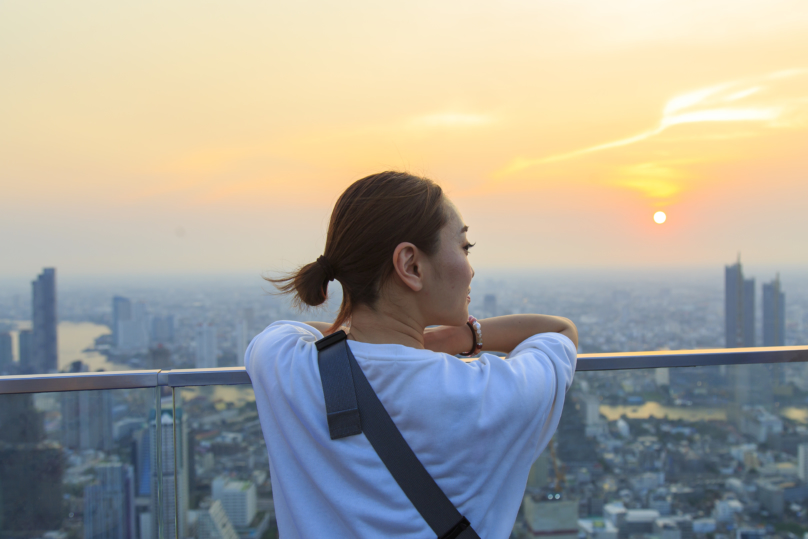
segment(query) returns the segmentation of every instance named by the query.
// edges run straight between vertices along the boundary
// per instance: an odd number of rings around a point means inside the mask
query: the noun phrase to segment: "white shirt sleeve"
[[[569,338],[559,333],[536,334],[522,342],[504,359],[485,353],[479,359],[489,363],[492,374],[488,380],[483,398],[493,407],[499,407],[503,403],[501,422],[518,423],[511,432],[517,433],[513,443],[526,445],[514,449],[523,450],[531,454],[531,461],[535,460],[547,445],[555,432],[560,420],[566,393],[572,384],[577,361],[577,350]]]
[[[250,343],[245,352],[244,363],[246,370],[252,377],[256,368],[251,363],[251,358],[257,357],[292,358],[294,349],[308,342],[312,343],[324,337],[319,330],[302,322],[284,320],[273,323],[269,326]]]

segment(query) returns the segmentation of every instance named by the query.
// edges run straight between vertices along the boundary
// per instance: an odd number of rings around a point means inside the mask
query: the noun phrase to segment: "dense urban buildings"
[[[749,537],[763,529],[768,537],[788,537],[775,528],[782,523],[808,531],[808,369],[799,364],[577,372],[554,440],[532,467],[512,537],[612,537],[657,536],[669,539],[706,539],[743,530]],[[178,527],[185,538],[269,539],[275,536],[273,498],[263,437],[249,386],[178,388],[158,400],[153,389],[66,392],[23,396],[0,395],[0,491],[10,484],[20,500],[41,500],[36,512],[25,512],[0,495],[0,537],[67,539],[86,537],[129,537],[154,539],[160,514],[168,539]],[[143,287],[60,291],[60,370],[79,373],[100,369],[193,368],[200,362],[211,366],[240,365],[250,338],[275,319],[328,319],[332,312],[296,313],[283,299],[244,287]],[[568,276],[475,278],[471,312],[477,315],[547,312],[568,316],[579,326],[581,353],[722,347],[726,341],[726,273],[717,268],[710,277],[602,279],[601,275],[572,280]],[[790,301],[781,302],[786,345],[808,343],[808,283],[785,273]],[[18,298],[0,293],[0,320],[22,321],[1,327],[20,343],[11,370],[18,374],[30,315],[27,289]],[[69,348],[72,332],[94,327],[96,336]],[[756,342],[763,342],[766,298],[755,321]],[[126,332],[136,327],[140,345],[126,346]],[[142,323],[127,325],[137,304]]]

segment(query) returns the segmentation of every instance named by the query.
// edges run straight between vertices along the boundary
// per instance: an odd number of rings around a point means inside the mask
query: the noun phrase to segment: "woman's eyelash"
[[[463,246],[464,250],[468,251],[468,250],[476,245],[476,242],[472,244],[471,243],[467,243],[467,244]]]

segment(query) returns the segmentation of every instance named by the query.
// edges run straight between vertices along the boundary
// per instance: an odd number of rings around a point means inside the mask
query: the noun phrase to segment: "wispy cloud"
[[[491,123],[493,119],[492,115],[452,112],[443,112],[419,116],[411,119],[406,123],[411,127],[421,128],[448,127],[471,127],[483,125]]]
[[[682,190],[681,180],[685,179],[685,175],[681,170],[679,165],[689,164],[690,162],[676,161],[668,162],[650,162],[621,167],[616,171],[615,179],[611,182],[615,185],[638,191],[648,198],[660,200],[670,199]]]
[[[773,73],[751,80],[728,82],[690,92],[670,99],[664,106],[659,123],[652,129],[624,138],[572,151],[539,158],[516,158],[509,165],[499,172],[499,175],[507,175],[537,165],[565,160],[591,153],[625,146],[641,142],[658,135],[673,126],[697,123],[746,122],[756,122],[772,127],[782,127],[789,125],[786,116],[798,114],[803,97],[796,98],[792,97],[785,98],[772,91],[779,81],[806,75],[807,69],[792,69]]]

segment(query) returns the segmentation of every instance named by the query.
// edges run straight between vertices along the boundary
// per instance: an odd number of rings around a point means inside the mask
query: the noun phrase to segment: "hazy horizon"
[[[724,287],[724,265],[718,266],[644,267],[622,267],[512,268],[475,268],[476,274],[471,287],[487,287],[487,283],[498,281],[521,281],[572,284],[580,282],[589,283],[606,283],[614,285],[669,282],[670,284],[711,282]],[[151,290],[169,287],[177,288],[209,286],[213,288],[253,288],[274,294],[273,285],[262,278],[278,272],[254,273],[245,272],[181,274],[151,273],[66,274],[57,268],[57,291],[71,291],[84,289],[109,290],[113,293],[123,293],[141,288]],[[791,287],[808,288],[808,266],[794,265],[751,265],[743,263],[745,276],[755,278],[758,284],[769,281],[779,274],[785,290]],[[30,275],[0,276],[0,293],[29,293],[31,283],[41,269]],[[340,287],[336,282],[331,284],[332,293]]]
[[[808,227],[808,152],[804,151],[808,125],[808,12],[798,0],[704,3],[693,0],[644,3],[633,0],[487,4],[411,2],[404,6],[358,2],[351,4],[196,4],[182,0],[170,6],[149,0],[132,4],[14,2],[0,3],[0,68],[5,76],[0,92],[0,239],[5,251],[0,276],[34,275],[42,266],[56,266],[62,275],[230,273],[287,270],[321,255],[331,207],[341,192],[355,179],[386,169],[404,169],[437,180],[460,209],[477,245],[471,256],[478,267],[722,266],[741,253],[749,264],[808,265],[804,234]],[[651,220],[657,210],[668,213],[664,225]]]

